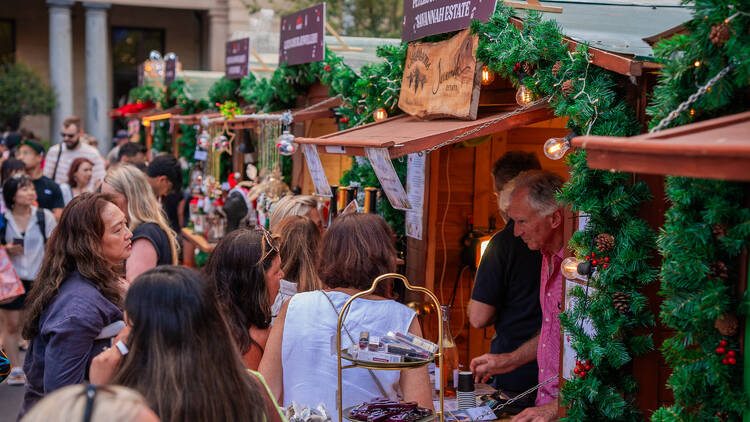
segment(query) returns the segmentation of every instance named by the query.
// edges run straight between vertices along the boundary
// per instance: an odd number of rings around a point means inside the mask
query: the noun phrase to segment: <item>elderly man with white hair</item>
[[[537,391],[535,407],[527,408],[513,419],[513,422],[543,422],[557,420],[560,342],[560,323],[558,315],[561,311],[562,279],[560,268],[565,252],[563,225],[563,210],[555,198],[556,193],[560,190],[564,180],[558,175],[545,171],[534,170],[522,173],[510,182],[513,184],[508,211],[509,217],[515,221],[514,235],[520,237],[531,250],[539,250],[542,254],[542,264],[540,278],[540,301],[543,317],[541,329],[539,335],[520,346],[516,351],[506,354],[484,355],[472,361],[471,369],[477,377],[484,378],[495,374],[508,372],[536,358],[539,369],[538,379],[541,386]]]

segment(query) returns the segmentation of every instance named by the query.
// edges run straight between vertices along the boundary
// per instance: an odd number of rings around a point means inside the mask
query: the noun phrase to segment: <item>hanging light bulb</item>
[[[175,53],[173,52],[168,52],[164,57],[164,59],[168,61],[169,60],[175,60],[177,57]]]
[[[481,72],[481,81],[482,85],[487,85],[491,84],[494,80],[495,79],[495,75],[487,66],[483,66]]]
[[[295,138],[288,130],[284,130],[282,134],[277,140],[276,147],[280,154],[287,156],[293,155],[297,151],[298,145],[294,140]]]
[[[590,276],[593,271],[592,265],[587,261],[582,261],[574,257],[568,257],[561,262],[561,269],[562,275],[567,279],[571,280],[576,279],[586,280]]]
[[[517,102],[520,106],[525,106],[533,102],[534,97],[532,92],[525,84],[521,83],[518,88],[515,98]]]
[[[161,60],[162,58],[161,54],[157,51],[156,50],[152,50],[149,54],[149,59],[154,60]]]
[[[578,135],[572,132],[563,138],[551,138],[546,141],[543,148],[544,155],[553,160],[557,160],[563,157],[568,150],[570,149],[571,145],[570,141],[574,137]]]
[[[387,111],[383,108],[379,108],[375,111],[374,116],[375,121],[380,121],[385,119],[389,116],[388,115]]]

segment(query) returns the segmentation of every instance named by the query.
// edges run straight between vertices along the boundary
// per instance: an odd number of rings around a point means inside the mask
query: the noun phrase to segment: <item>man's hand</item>
[[[510,422],[551,422],[557,420],[558,402],[556,400],[547,404],[540,406],[528,408],[523,411],[514,417]]]
[[[117,367],[118,367],[123,357],[118,347],[114,346],[117,341],[121,341],[125,344],[130,330],[127,326],[117,336],[113,341],[112,346],[93,358],[89,373],[90,382],[97,385],[108,384],[111,380]]]
[[[520,366],[512,353],[494,354],[488,353],[473,359],[470,363],[470,371],[474,374],[476,383],[477,382],[485,383],[492,375],[505,373],[513,371]]]

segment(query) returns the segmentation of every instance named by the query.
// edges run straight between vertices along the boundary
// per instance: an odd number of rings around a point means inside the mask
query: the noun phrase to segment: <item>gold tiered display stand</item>
[[[371,370],[398,370],[415,368],[427,365],[431,362],[436,361],[439,367],[443,369],[442,320],[442,311],[437,297],[429,290],[423,287],[411,285],[405,276],[395,273],[389,273],[378,276],[369,289],[351,296],[345,303],[340,312],[338,317],[336,337],[338,365],[338,379],[337,402],[339,421],[346,419],[353,420],[344,415],[342,396],[342,370],[357,367]],[[373,294],[378,284],[385,279],[400,279],[404,284],[406,289],[423,293],[431,299],[437,309],[438,325],[438,353],[433,355],[433,359],[415,362],[391,363],[385,363],[365,361],[355,359],[341,348],[341,335],[343,323],[352,302],[358,298],[368,295]],[[440,384],[439,395],[440,409],[434,413],[440,422],[444,422],[444,390],[443,377],[440,375]],[[346,365],[342,365],[342,359],[352,362]]]

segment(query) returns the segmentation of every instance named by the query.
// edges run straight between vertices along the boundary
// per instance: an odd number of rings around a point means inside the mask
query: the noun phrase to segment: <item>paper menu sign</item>
[[[225,47],[225,75],[227,79],[239,79],[248,75],[249,69],[249,61],[250,39],[247,38],[240,39],[226,42]]]
[[[387,197],[394,208],[410,212],[413,208],[401,183],[391,161],[387,148],[374,148],[366,147],[365,152]]]
[[[407,169],[407,177],[406,186],[408,199],[412,207],[412,211],[407,211],[405,218],[405,232],[407,236],[420,240],[422,239],[423,227],[423,213],[422,215],[424,197],[425,181],[425,166],[427,153],[408,154]]]
[[[291,65],[320,61],[324,60],[325,6],[325,2],[281,17],[279,63],[285,63]]]
[[[333,195],[317,151],[317,146],[312,144],[302,144],[303,150],[306,160],[309,172],[317,195],[319,196],[332,197]]]

